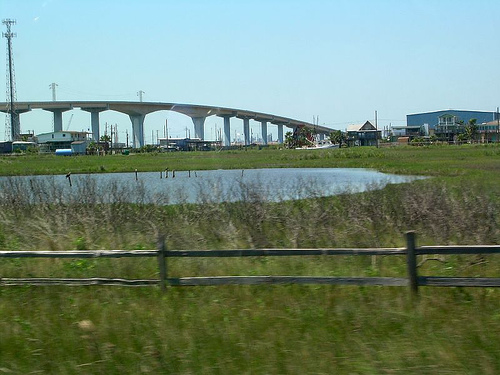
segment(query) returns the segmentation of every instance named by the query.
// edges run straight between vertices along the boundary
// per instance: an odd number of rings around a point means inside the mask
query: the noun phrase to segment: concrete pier
[[[144,146],[144,123],[145,115],[129,115],[130,118],[132,123],[132,147],[134,148],[138,148]]]
[[[204,124],[206,117],[191,117],[194,124],[195,136],[195,138],[199,138],[200,140],[204,140]]]
[[[245,146],[247,146],[251,143],[250,136],[249,118],[248,117],[244,117],[243,120],[243,126],[244,138],[244,142]]]
[[[90,112],[91,116],[91,120],[92,138],[93,141],[98,142],[100,139],[100,125],[99,114],[100,112],[105,110],[105,108],[80,108],[86,112]]]
[[[223,145],[227,147],[231,146],[230,133],[230,118],[234,116],[226,115],[222,115],[219,117],[223,117],[224,121],[224,134]]]
[[[278,127],[278,143],[282,144],[284,143],[283,132],[283,124],[279,124],[277,125]]]
[[[54,132],[59,132],[63,130],[62,113],[68,110],[64,109],[49,109],[52,113],[53,111],[54,127]]]
[[[263,145],[267,145],[268,143],[268,134],[267,125],[267,121],[261,121],[261,131],[263,143]]]

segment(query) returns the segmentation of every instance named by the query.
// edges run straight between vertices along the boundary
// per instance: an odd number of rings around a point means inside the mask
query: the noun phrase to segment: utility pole
[[[56,101],[56,87],[59,85],[56,83],[51,83],[49,86],[49,87],[52,91],[52,101]]]
[[[375,134],[376,140],[376,145],[377,149],[379,147],[378,136],[378,125],[377,110],[375,110],[375,124],[376,130]]]
[[[113,153],[113,138],[114,134],[113,129],[113,125],[111,125],[110,140],[110,155],[114,154]]]
[[[130,147],[129,146],[129,139],[128,128],[126,131],[126,148]]]
[[[7,32],[2,34],[3,37],[7,38],[7,55],[8,67],[7,82],[8,110],[10,121],[6,123],[6,130],[5,134],[7,139],[9,137],[14,141],[20,139],[20,128],[19,115],[16,111],[15,106],[16,98],[16,94],[14,66],[12,48],[12,39],[18,35],[11,31],[11,25],[16,24],[16,21],[11,19],[5,19],[1,22],[7,27]]]
[[[497,111],[496,115],[497,119],[497,135],[496,140],[498,144],[500,141],[499,137],[500,135],[500,120],[499,111],[499,107],[497,107]]]
[[[139,97],[140,102],[143,102],[143,94],[145,94],[145,92],[141,90],[137,92],[137,94]]]

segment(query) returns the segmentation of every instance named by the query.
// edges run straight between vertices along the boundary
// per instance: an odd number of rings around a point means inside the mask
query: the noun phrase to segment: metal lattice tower
[[[2,34],[3,37],[7,38],[7,72],[6,76],[7,88],[6,92],[7,96],[7,106],[6,127],[5,138],[14,141],[20,139],[20,126],[19,115],[16,111],[15,105],[17,97],[16,91],[14,67],[12,48],[12,38],[17,36],[17,34],[11,31],[11,25],[16,24],[16,21],[11,19],[5,19],[1,22],[7,27],[7,32]]]

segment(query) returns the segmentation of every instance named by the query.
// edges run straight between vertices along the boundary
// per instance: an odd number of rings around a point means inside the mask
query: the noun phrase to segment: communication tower
[[[17,34],[11,31],[11,25],[16,24],[16,21],[11,19],[5,19],[1,22],[7,27],[7,32],[2,34],[3,37],[7,38],[7,74],[6,76],[7,88],[6,92],[7,96],[7,106],[6,127],[5,138],[14,141],[20,139],[20,126],[19,115],[16,111],[15,105],[16,101],[16,91],[14,67],[12,48],[12,38],[17,36]]]

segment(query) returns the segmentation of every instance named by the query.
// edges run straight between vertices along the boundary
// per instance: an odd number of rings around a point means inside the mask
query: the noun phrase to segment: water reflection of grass
[[[406,288],[305,286],[287,286],[172,288],[163,296],[154,288],[13,287],[0,289],[0,366],[3,372],[82,373],[276,373],[403,374],[468,373],[495,374],[500,372],[500,293],[496,289],[422,288],[422,297],[416,306],[409,300]],[[465,159],[453,160],[451,148],[445,148],[449,160],[426,150],[417,158],[415,171],[435,166],[433,173],[445,177],[386,187],[381,191],[269,204],[249,185],[241,202],[218,204],[208,202],[170,206],[125,203],[126,194],[140,194],[115,185],[108,193],[122,199],[113,204],[105,204],[96,189],[82,189],[80,198],[69,204],[37,203],[26,198],[28,186],[14,186],[11,195],[0,201],[0,248],[9,250],[62,249],[154,249],[156,233],[165,232],[170,249],[297,247],[402,247],[404,230],[417,229],[420,244],[500,244],[499,189],[492,183],[498,179],[489,169],[499,156],[482,153],[495,148],[467,148]],[[405,262],[397,257],[314,257],[310,258],[190,259],[169,259],[171,276],[222,275],[405,275]],[[0,277],[24,277],[28,276],[157,278],[156,259],[46,260],[0,259]],[[498,276],[499,259],[490,255],[481,263],[474,257],[451,256],[422,264],[421,274],[476,276]],[[398,161],[395,156],[387,161],[397,166],[410,165],[410,160]],[[38,193],[58,196],[59,192],[44,188]],[[417,154],[419,150],[401,150],[399,156]],[[455,178],[461,173],[469,178]],[[456,170],[445,169],[456,164]]]

